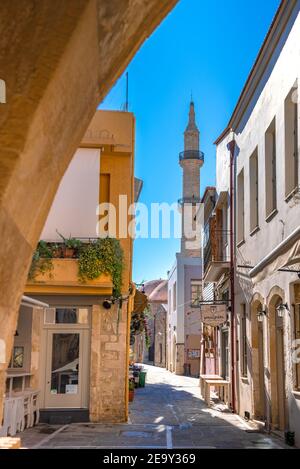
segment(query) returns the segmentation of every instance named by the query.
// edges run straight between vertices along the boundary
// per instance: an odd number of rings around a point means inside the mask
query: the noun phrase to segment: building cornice
[[[214,144],[219,144],[232,128],[234,131],[238,126],[251,101],[259,83],[261,80],[276,48],[295,7],[296,7],[300,0],[282,0],[273,20],[263,43],[253,66],[248,77],[228,124],[219,137],[215,140]]]
[[[255,266],[250,270],[249,275],[251,278],[256,276],[260,271],[274,260],[281,254],[291,247],[300,237],[300,225],[285,239],[280,243],[269,253]]]

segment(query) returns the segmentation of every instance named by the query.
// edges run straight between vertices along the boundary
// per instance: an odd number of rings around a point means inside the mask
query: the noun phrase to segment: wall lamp
[[[289,311],[288,304],[286,303],[280,303],[280,304],[276,306],[276,308],[277,314],[279,318],[283,318],[284,317],[284,313],[286,310]]]
[[[263,317],[266,316],[267,316],[267,314],[266,310],[259,310],[257,313],[257,318],[258,322],[261,322],[259,323],[263,322]]]

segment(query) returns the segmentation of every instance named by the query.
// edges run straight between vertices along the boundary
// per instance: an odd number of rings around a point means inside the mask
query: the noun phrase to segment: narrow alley
[[[35,427],[25,430],[20,436],[24,448],[155,448],[159,449],[190,448],[232,448],[253,449],[289,448],[279,439],[259,432],[239,417],[225,410],[221,404],[216,403],[210,410],[200,398],[198,379],[182,376],[177,376],[164,369],[147,365],[147,382],[145,388],[140,388],[136,390],[134,402],[130,406],[130,416],[128,424],[103,424],[81,423],[60,426],[56,425],[40,424]]]

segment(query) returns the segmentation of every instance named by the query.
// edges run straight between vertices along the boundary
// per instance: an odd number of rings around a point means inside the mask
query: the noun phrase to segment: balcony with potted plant
[[[28,277],[26,289],[26,293],[69,293],[100,294],[119,296],[121,291],[123,266],[123,252],[118,240],[112,238],[94,239],[63,238],[61,242],[50,243],[50,242],[40,241],[34,253]]]

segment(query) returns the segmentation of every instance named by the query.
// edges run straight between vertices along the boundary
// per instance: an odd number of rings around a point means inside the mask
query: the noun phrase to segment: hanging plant
[[[44,241],[41,240],[38,245],[33,255],[31,264],[28,276],[29,280],[34,280],[38,274],[45,274],[53,269],[53,264],[52,260],[53,256],[51,247]]]
[[[123,252],[119,241],[113,238],[103,238],[105,239],[100,239],[82,248],[79,257],[79,276],[82,282],[98,278],[102,274],[106,274],[111,275],[113,283],[113,297],[121,297],[122,278],[123,268]]]

